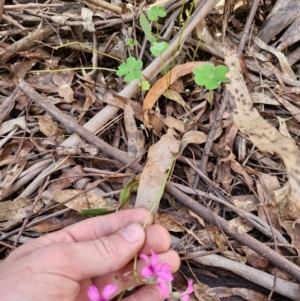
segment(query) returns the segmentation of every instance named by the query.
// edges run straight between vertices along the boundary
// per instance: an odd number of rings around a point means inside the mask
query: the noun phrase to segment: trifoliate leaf
[[[130,82],[135,79],[141,79],[142,77],[142,73],[140,69],[143,67],[143,63],[141,60],[137,60],[133,57],[128,57],[130,58],[127,58],[126,62],[121,64],[118,68],[117,72],[115,73],[120,77],[125,75],[124,79],[126,82]]]
[[[161,42],[154,42],[150,48],[151,53],[156,57],[160,55],[169,48],[169,44],[163,41]]]
[[[193,70],[194,75],[195,73],[195,79],[196,84],[207,87],[206,88],[206,89],[211,90],[215,89],[219,87],[220,83],[230,81],[226,78],[225,74],[229,71],[227,67],[225,66],[220,65],[216,67],[213,65],[208,63],[200,66],[201,67],[195,68]]]
[[[147,10],[147,15],[149,20],[152,21],[156,21],[160,18],[164,18],[166,15],[167,14],[164,8],[164,7],[153,6],[148,12]]]

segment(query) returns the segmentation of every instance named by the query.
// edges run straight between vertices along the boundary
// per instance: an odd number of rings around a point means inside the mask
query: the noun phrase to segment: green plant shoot
[[[193,73],[195,76],[195,83],[201,86],[204,86],[209,90],[217,89],[221,83],[229,82],[229,79],[225,76],[228,71],[229,71],[227,67],[222,65],[216,66],[216,67],[213,65],[209,63],[205,64],[204,64],[199,67],[193,69]]]
[[[154,21],[154,22],[158,21],[159,18],[164,18],[167,14],[164,8],[165,7],[153,6],[152,6],[150,10],[147,11],[147,16],[150,21]]]
[[[132,39],[133,38],[129,38],[126,42],[126,46],[129,47],[133,47],[137,45],[137,44],[136,40]]]
[[[143,62],[141,60],[137,60],[133,57],[128,57],[125,63],[122,63],[122,64],[118,66],[118,70],[117,70],[116,74],[121,77],[125,75],[124,79],[126,82],[130,82],[136,79],[141,79],[142,77],[142,71],[140,70],[143,66]]]

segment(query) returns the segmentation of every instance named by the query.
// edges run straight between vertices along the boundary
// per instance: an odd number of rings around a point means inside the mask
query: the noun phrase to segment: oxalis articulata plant
[[[151,54],[155,57],[161,57],[162,53],[166,51],[169,47],[169,43],[158,40],[159,36],[157,31],[156,37],[152,34],[151,27],[152,22],[155,22],[156,27],[158,30],[158,24],[157,22],[159,18],[163,18],[167,15],[164,7],[154,6],[146,12],[147,16],[142,12],[140,14],[140,24],[144,33],[146,38],[151,43],[150,50]],[[218,88],[221,83],[229,82],[225,75],[229,71],[226,66],[220,65],[215,67],[213,64],[207,63],[193,69],[193,72],[195,76],[195,83],[200,86],[203,86],[210,91]],[[150,89],[150,83],[146,80],[142,80],[142,72],[143,62],[131,56],[127,60],[118,67],[117,75],[121,77],[124,76],[124,81],[129,82],[136,80],[140,80],[139,86],[141,87],[142,91],[146,91]],[[137,42],[131,38],[125,43],[130,48],[137,44]],[[167,69],[162,59],[161,58],[164,72],[165,75],[167,73]]]

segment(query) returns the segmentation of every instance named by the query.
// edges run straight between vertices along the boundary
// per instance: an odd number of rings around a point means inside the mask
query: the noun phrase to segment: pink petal
[[[147,279],[148,278],[152,277],[153,273],[149,267],[145,267],[141,270],[143,271],[141,272],[143,277]]]
[[[160,293],[160,296],[162,297],[166,296],[164,297],[168,298],[170,297],[170,290],[168,284],[169,283],[162,281],[164,282],[159,282],[158,285]]]
[[[191,300],[190,295],[185,295],[181,297],[180,296],[180,301],[190,301]]]
[[[194,291],[193,286],[193,280],[189,279],[191,280],[188,280],[188,287],[186,291],[185,290],[186,294],[190,294]]]
[[[150,265],[150,261],[148,256],[144,254],[141,254],[140,257],[141,259],[146,261],[147,265]]]
[[[154,267],[156,267],[158,263],[158,255],[154,252],[151,250],[152,257],[151,258],[151,265]]]
[[[170,271],[171,268],[169,264],[163,263],[164,264],[159,264],[156,269],[155,273],[158,277],[159,278],[164,281],[173,281],[174,278],[173,277],[172,273]]]
[[[100,301],[100,295],[98,290],[96,286],[95,285],[91,285],[88,290],[87,292],[87,296],[91,299],[89,300],[96,301]]]
[[[193,280],[188,280],[188,285],[187,289],[183,292],[178,294],[178,299],[179,297],[181,301],[190,301],[190,294],[194,291],[193,286]]]
[[[117,288],[115,285],[106,285],[103,290],[102,295],[104,300],[107,300],[116,292]]]

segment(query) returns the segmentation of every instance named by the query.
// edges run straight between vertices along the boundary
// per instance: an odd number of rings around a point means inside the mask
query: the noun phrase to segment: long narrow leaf
[[[151,34],[151,27],[148,20],[143,12],[141,12],[140,15],[140,24],[146,37],[148,41],[152,44],[155,42],[157,42],[156,38]]]

